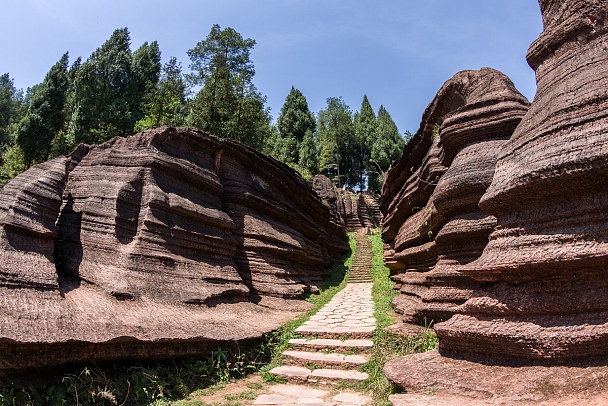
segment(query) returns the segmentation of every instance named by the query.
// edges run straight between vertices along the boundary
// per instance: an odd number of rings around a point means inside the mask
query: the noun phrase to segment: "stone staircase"
[[[288,385],[274,385],[269,389],[272,393],[259,396],[254,402],[255,405],[283,405],[298,404],[336,406],[356,405],[361,406],[368,404],[371,400],[368,396],[352,391],[337,391],[330,386],[331,383],[349,381],[365,381],[368,377],[367,373],[358,371],[358,367],[369,361],[373,345],[372,336],[376,328],[376,321],[374,317],[374,304],[372,296],[371,268],[372,248],[370,240],[362,230],[355,234],[357,245],[347,285],[343,290],[339,292],[309,320],[295,330],[302,338],[289,340],[293,348],[282,353],[283,365],[272,369],[270,373],[287,379]],[[320,390],[318,384],[324,384],[328,390]]]
[[[363,229],[361,229],[354,234],[356,242],[356,249],[355,254],[348,278],[348,283],[371,283],[372,279],[370,270],[371,268],[371,262],[373,254],[371,241],[365,233]]]

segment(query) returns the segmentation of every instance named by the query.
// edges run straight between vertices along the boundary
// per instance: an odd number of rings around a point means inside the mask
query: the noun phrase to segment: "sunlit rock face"
[[[81,146],[73,153],[33,167],[0,189],[0,386],[13,384],[13,378],[32,368],[86,361],[165,358],[202,354],[213,346],[246,343],[279,326],[290,314],[290,301],[312,291],[327,275],[326,267],[347,250],[344,229],[331,222],[329,210],[305,181],[289,167],[240,144],[192,130],[165,127],[126,138],[117,138],[98,146]],[[254,303],[275,303],[279,300],[281,311]]]
[[[317,174],[313,179],[313,187],[321,199],[330,209],[334,222],[341,225],[348,231],[355,231],[364,228],[375,228],[380,227],[382,220],[380,211],[378,205],[377,196],[365,191],[361,193],[356,193],[349,190],[341,190],[326,176],[322,174]]]
[[[392,277],[401,293],[392,304],[406,323],[427,324],[448,320],[467,299],[479,283],[457,271],[458,266],[468,263],[480,257],[496,219],[478,208],[479,200],[491,182],[498,153],[502,144],[509,138],[525,113],[529,104],[504,74],[492,69],[485,68],[478,71],[462,71],[445,83],[424,113],[420,129],[405,148],[403,156],[390,170],[382,198],[382,209],[385,216],[383,238],[386,245],[385,262],[392,271]]]
[[[608,353],[608,194],[608,12],[608,1],[540,0],[545,30],[528,50],[528,62],[535,69],[538,88],[534,102],[511,138],[502,146],[491,185],[480,201],[480,208],[497,218],[497,225],[483,254],[479,259],[459,269],[463,273],[485,284],[463,305],[463,313],[436,327],[442,354],[477,354],[526,360],[558,361],[604,355]]]

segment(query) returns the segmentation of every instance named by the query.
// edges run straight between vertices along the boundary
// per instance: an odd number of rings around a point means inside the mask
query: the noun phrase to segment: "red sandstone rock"
[[[0,189],[0,385],[16,384],[15,377],[34,368],[86,361],[169,358],[202,354],[221,343],[223,349],[237,342],[246,343],[279,326],[290,315],[288,302],[282,300],[279,311],[249,302],[258,296],[297,297],[316,288],[326,275],[324,268],[346,249],[343,229],[330,222],[330,213],[300,176],[283,164],[239,144],[191,130],[165,127],[126,138],[117,138],[99,146],[78,148],[71,156],[57,158],[31,168]],[[276,299],[260,301],[277,307]]]
[[[392,271],[392,276],[402,294],[393,301],[394,309],[402,315],[405,323],[426,324],[447,320],[469,296],[478,283],[456,271],[458,266],[473,261],[480,256],[495,222],[494,218],[481,212],[477,204],[491,181],[498,151],[501,145],[511,134],[526,111],[528,103],[506,76],[495,70],[485,68],[479,71],[462,71],[445,83],[424,113],[421,128],[405,148],[403,156],[389,172],[382,198],[382,206],[385,215],[383,239],[388,249],[385,253],[385,262]]]
[[[492,183],[480,203],[481,208],[498,219],[498,225],[481,257],[460,270],[485,284],[486,288],[477,290],[463,308],[463,314],[437,327],[442,353],[449,353],[512,357],[521,360],[543,360],[547,362],[606,355],[608,348],[608,298],[605,285],[608,262],[608,138],[608,1],[541,0],[544,31],[528,50],[528,61],[536,71],[538,90],[533,104],[512,137],[501,149]]]
[[[329,178],[324,175],[320,174],[314,177],[313,182],[313,186],[320,197],[329,207],[335,222],[343,226],[349,231],[355,231],[362,228],[375,228],[380,227],[382,220],[376,197],[369,192],[355,193],[351,191],[343,191],[337,188]]]

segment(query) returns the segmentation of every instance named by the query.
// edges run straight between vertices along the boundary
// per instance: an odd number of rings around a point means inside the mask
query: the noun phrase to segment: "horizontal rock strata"
[[[349,191],[344,191],[336,187],[330,179],[326,175],[318,174],[313,179],[313,186],[315,190],[324,203],[329,206],[333,218],[335,222],[345,227],[347,231],[355,231],[362,228],[376,228],[381,226],[382,216],[378,204],[377,197],[368,192],[356,193]]]
[[[605,288],[608,262],[608,110],[608,1],[540,0],[545,30],[528,50],[528,61],[536,72],[538,88],[534,102],[511,138],[501,149],[492,182],[479,204],[482,209],[497,218],[498,225],[481,257],[461,269],[466,275],[485,283],[463,307],[464,313],[437,327],[441,353],[448,354],[512,358],[524,362],[556,362],[602,356],[608,353],[608,296]]]
[[[330,221],[330,213],[307,183],[290,168],[243,145],[191,130],[164,127],[127,138],[117,138],[98,146],[80,146],[74,153],[34,166],[0,189],[0,385],[15,384],[13,377],[31,368],[87,361],[166,358],[201,354],[220,343],[224,349],[236,341],[244,343],[276,328],[292,314],[288,300],[314,290],[327,274],[324,268],[347,250],[344,229]]]
[[[491,182],[498,152],[502,144],[511,134],[527,110],[528,102],[515,88],[510,80],[498,71],[485,68],[478,71],[462,71],[445,83],[424,113],[420,129],[404,149],[404,154],[389,172],[381,203],[384,216],[383,240],[386,244],[385,261],[401,294],[394,299],[393,306],[406,323],[427,324],[447,320],[470,295],[478,283],[457,271],[458,266],[471,262],[480,256],[495,222],[494,218],[482,212],[478,207],[479,200]]]

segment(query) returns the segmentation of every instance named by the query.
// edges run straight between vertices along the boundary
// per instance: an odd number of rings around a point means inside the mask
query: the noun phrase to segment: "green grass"
[[[399,392],[399,388],[389,382],[384,375],[383,370],[385,363],[393,359],[403,356],[432,350],[437,345],[437,338],[431,329],[422,329],[419,335],[409,337],[394,334],[383,329],[395,322],[394,315],[390,302],[397,293],[393,288],[394,284],[389,278],[390,270],[383,265],[383,246],[379,230],[376,234],[369,237],[372,243],[373,251],[372,267],[371,272],[374,285],[372,291],[373,298],[375,303],[375,315],[378,327],[373,336],[374,345],[370,361],[361,367],[360,370],[368,373],[370,377],[359,386],[359,390],[372,393],[374,405],[391,405],[387,398],[393,393]]]

